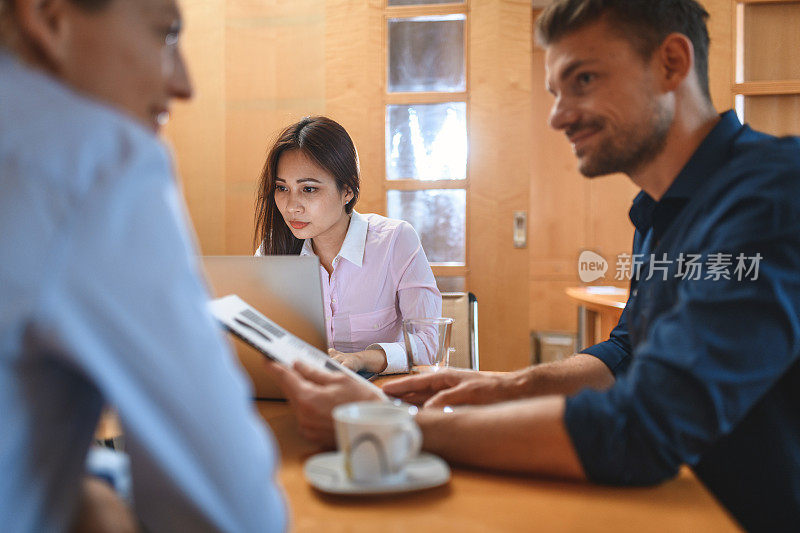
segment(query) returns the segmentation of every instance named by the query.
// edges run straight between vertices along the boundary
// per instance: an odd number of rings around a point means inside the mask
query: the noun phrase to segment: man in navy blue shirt
[[[693,0],[557,0],[544,12],[537,23],[538,41],[546,47],[547,85],[555,99],[549,124],[568,135],[583,174],[589,178],[621,171],[642,189],[629,213],[636,228],[632,258],[637,258],[628,304],[610,339],[561,362],[504,374],[451,371],[403,379],[386,385],[385,392],[430,407],[463,404],[495,404],[446,412],[423,408],[418,417],[427,449],[461,463],[625,485],[649,485],[674,477],[682,463],[690,466],[716,497],[747,529],[772,531],[800,527],[800,169],[800,141],[796,138],[777,139],[742,126],[732,111],[717,115],[708,93],[706,12]],[[343,380],[301,367],[298,374],[272,369],[297,404],[302,431],[319,440],[328,440],[330,397],[339,402],[359,396],[345,393]]]

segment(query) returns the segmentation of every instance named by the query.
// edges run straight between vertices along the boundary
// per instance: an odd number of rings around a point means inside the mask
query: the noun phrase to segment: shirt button
[[[336,303],[337,300],[334,298],[330,301],[332,301],[332,303]]]

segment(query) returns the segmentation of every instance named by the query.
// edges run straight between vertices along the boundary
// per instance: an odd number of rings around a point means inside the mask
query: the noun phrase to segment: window
[[[416,230],[442,290],[466,290],[467,258],[467,218],[469,181],[468,148],[469,83],[467,74],[468,6],[466,2],[440,1],[388,0],[385,11],[386,70],[385,85],[385,170],[386,212],[389,217],[408,221]]]

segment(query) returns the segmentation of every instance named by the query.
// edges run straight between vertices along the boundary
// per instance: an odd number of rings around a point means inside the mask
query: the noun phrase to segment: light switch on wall
[[[527,211],[514,211],[513,234],[513,244],[515,248],[525,248],[527,241]]]

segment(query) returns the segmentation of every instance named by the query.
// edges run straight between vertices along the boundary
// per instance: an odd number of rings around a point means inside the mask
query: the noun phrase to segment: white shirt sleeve
[[[280,531],[286,527],[284,501],[274,479],[278,461],[275,443],[252,405],[250,386],[206,307],[208,295],[197,264],[196,251],[186,221],[183,200],[173,180],[166,155],[154,143],[134,147],[116,168],[101,169],[98,179],[80,201],[79,212],[67,217],[66,239],[53,245],[52,272],[42,305],[42,323],[64,361],[86,376],[118,412],[124,428],[126,448],[130,455],[135,511],[147,529],[155,531]]]
[[[389,374],[406,372],[410,370],[408,365],[406,352],[404,343],[398,342],[392,343],[377,343],[369,345],[366,349],[381,349],[385,354],[387,362],[387,366],[380,374]]]

